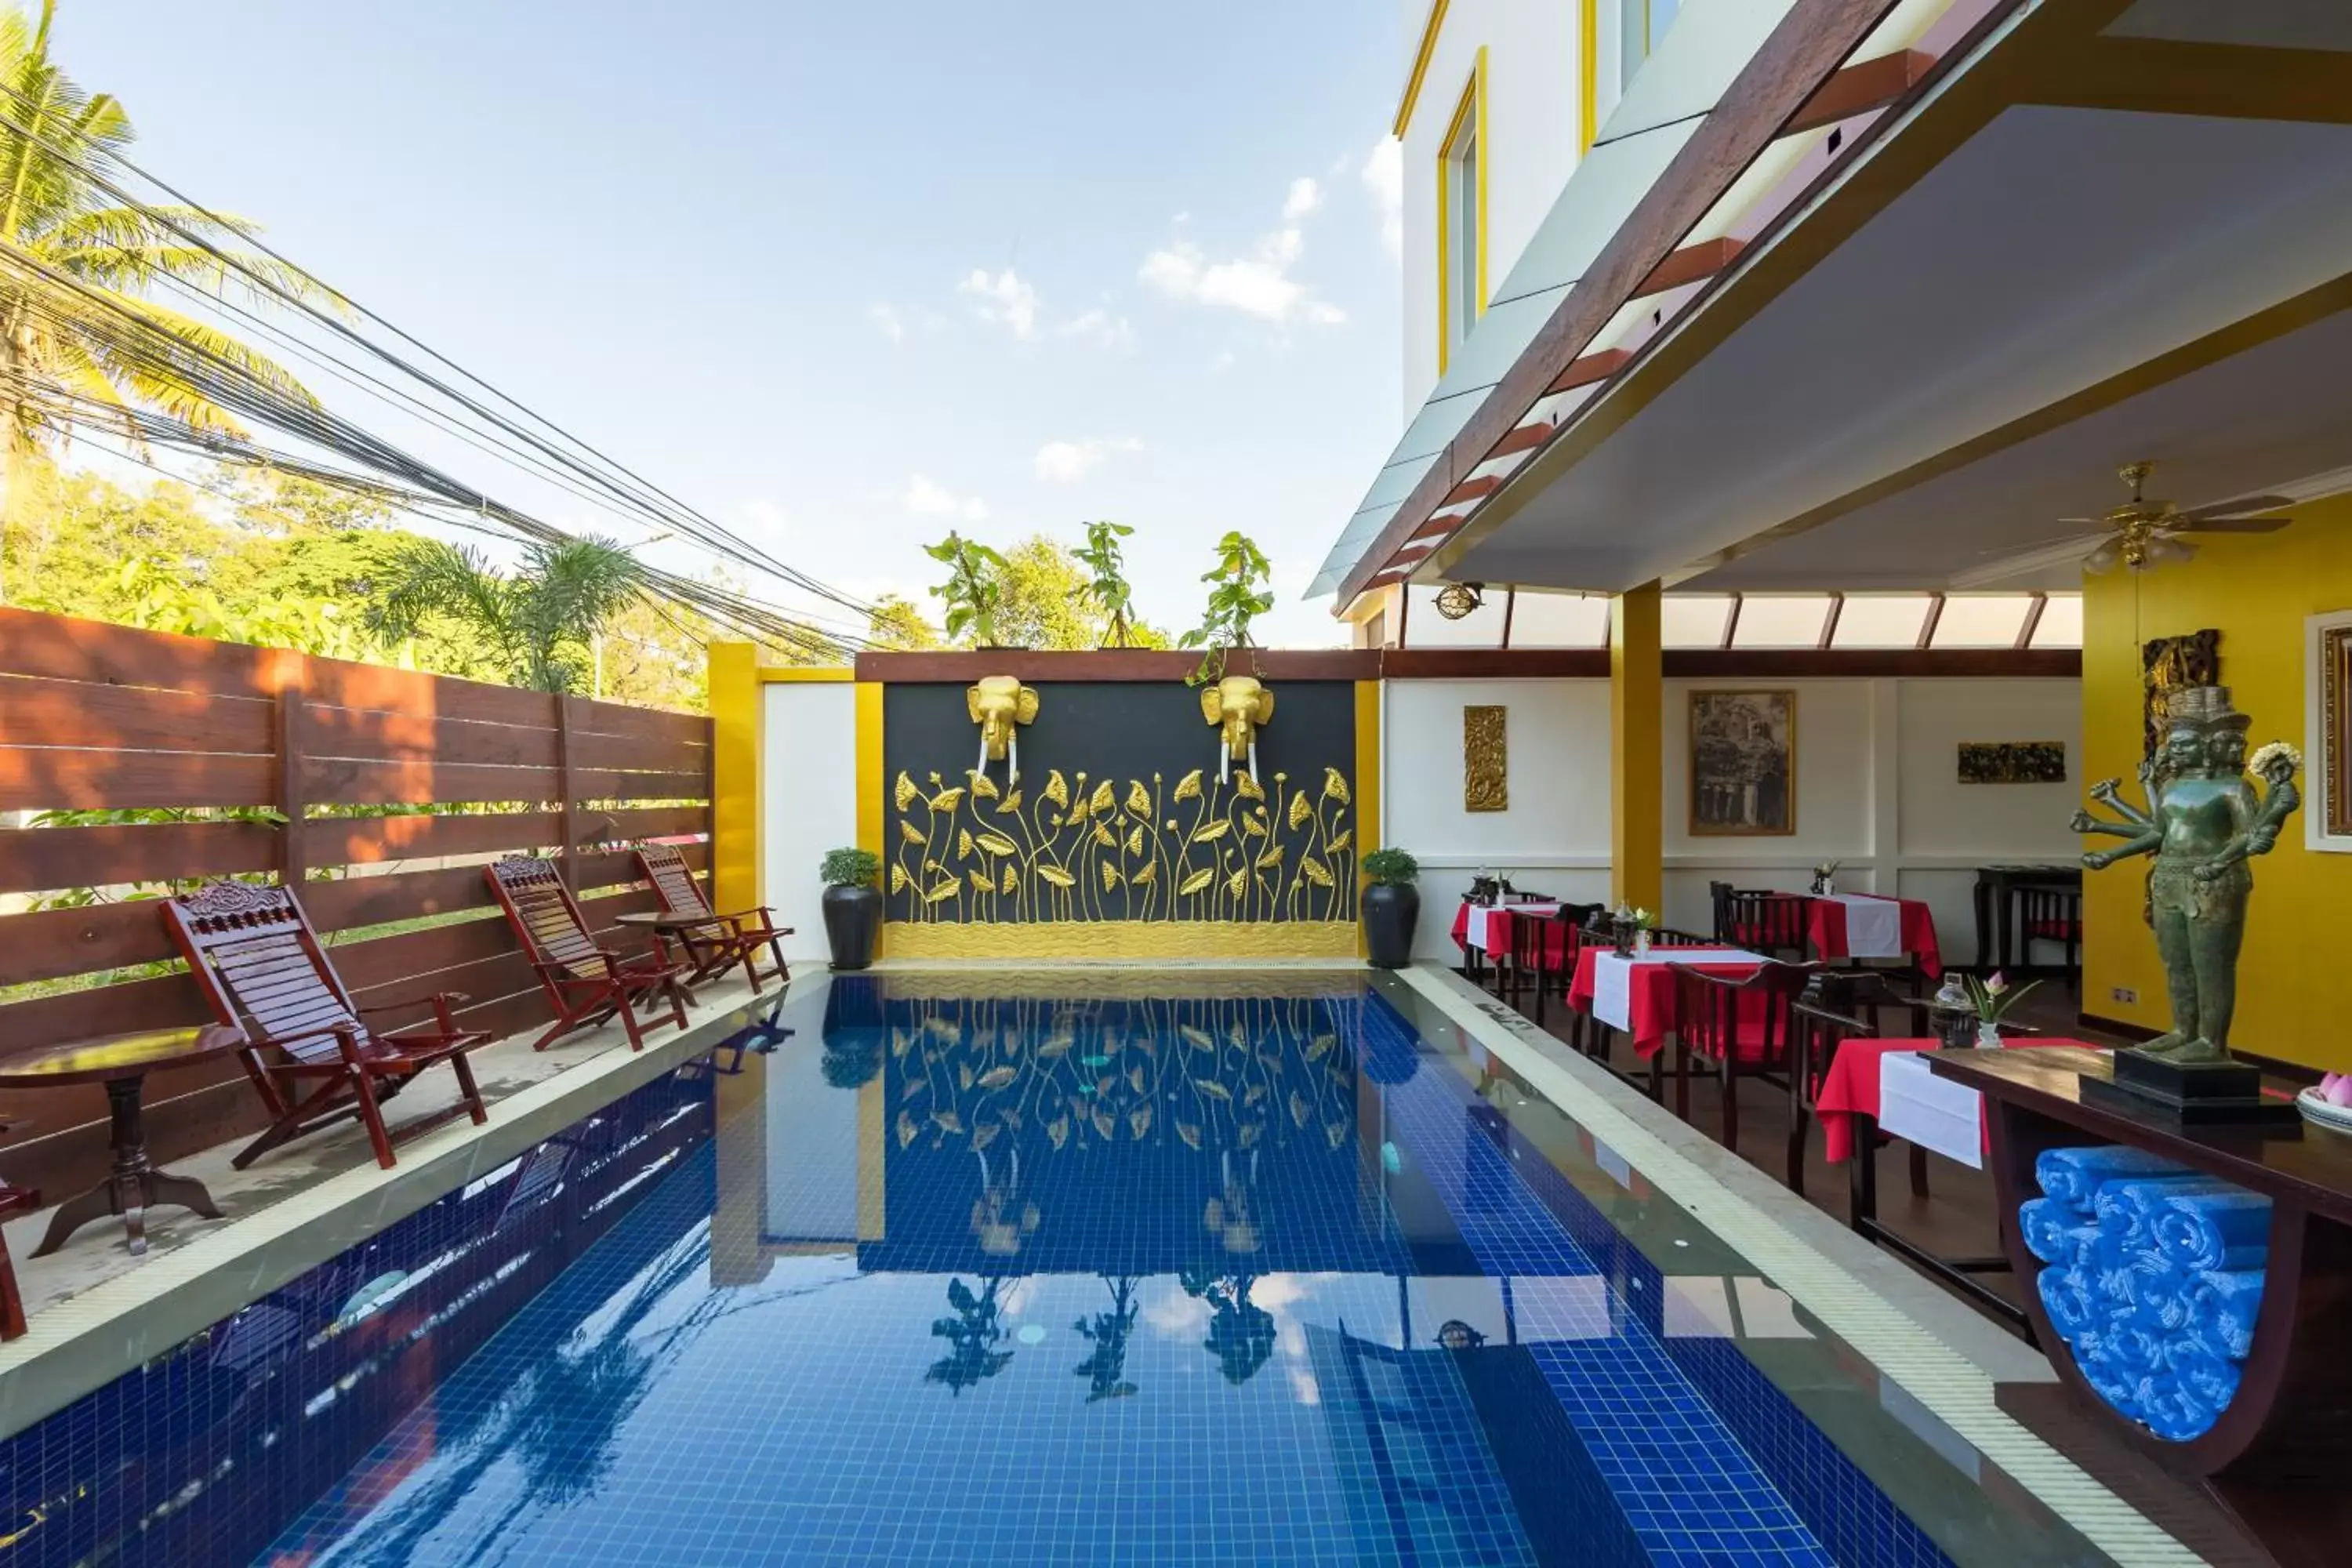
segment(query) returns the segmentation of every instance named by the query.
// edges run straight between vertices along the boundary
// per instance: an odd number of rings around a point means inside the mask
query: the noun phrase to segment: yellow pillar
[[[1377,679],[1354,683],[1355,750],[1354,762],[1356,863],[1360,868],[1362,857],[1381,847],[1381,684]],[[1369,956],[1360,927],[1358,935],[1359,957]],[[1366,883],[1360,871],[1358,878],[1359,899]]]
[[[719,910],[749,909],[763,905],[760,772],[762,745],[762,695],[759,672],[762,650],[752,642],[712,642],[708,645],[709,703],[712,720],[712,902]]]
[[[1611,654],[1612,897],[1616,901],[1656,911],[1662,907],[1664,805],[1662,725],[1661,586],[1654,581],[1617,597],[1613,605]]]

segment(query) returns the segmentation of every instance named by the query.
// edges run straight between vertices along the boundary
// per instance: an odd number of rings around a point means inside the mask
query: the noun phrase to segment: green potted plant
[[[883,899],[877,884],[880,868],[879,856],[862,847],[843,847],[826,853],[820,871],[826,889],[822,900],[822,911],[835,970],[864,970],[873,962],[883,913]]]
[[[1409,964],[1420,904],[1416,885],[1418,864],[1410,853],[1391,847],[1365,853],[1360,865],[1369,882],[1360,902],[1369,963],[1377,967],[1398,969]]]
[[[950,580],[929,590],[944,604],[943,628],[951,640],[968,636],[973,647],[984,648],[999,647],[997,619],[1003,609],[1004,560],[997,551],[952,531],[943,542],[924,547],[927,555],[950,566]]]
[[[1200,626],[1181,635],[1180,647],[1204,648],[1202,663],[1187,679],[1193,686],[1223,678],[1229,651],[1252,647],[1250,626],[1255,616],[1269,612],[1273,605],[1270,563],[1254,542],[1237,531],[1230,531],[1216,544],[1217,565],[1201,579],[1212,585]]]

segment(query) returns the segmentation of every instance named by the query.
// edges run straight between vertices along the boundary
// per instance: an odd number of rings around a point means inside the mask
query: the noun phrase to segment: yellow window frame
[[[1438,365],[1440,375],[1444,375],[1450,359],[1453,307],[1451,189],[1455,149],[1465,125],[1471,126],[1477,160],[1475,172],[1476,209],[1474,247],[1475,316],[1483,316],[1489,298],[1487,268],[1490,208],[1488,196],[1492,151],[1488,132],[1487,47],[1478,47],[1470,79],[1438,148],[1435,171],[1437,183]]]

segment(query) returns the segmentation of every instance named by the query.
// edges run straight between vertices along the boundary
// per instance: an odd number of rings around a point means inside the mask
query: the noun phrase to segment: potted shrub
[[[883,914],[883,898],[878,887],[879,858],[870,850],[846,847],[828,852],[822,864],[821,875],[827,888],[822,898],[822,911],[832,956],[832,967],[836,970],[864,970],[872,963]]]
[[[1370,881],[1361,897],[1361,917],[1370,963],[1375,966],[1392,969],[1405,967],[1410,962],[1420,902],[1415,886],[1419,868],[1413,857],[1400,848],[1381,848],[1364,855],[1360,868]]]

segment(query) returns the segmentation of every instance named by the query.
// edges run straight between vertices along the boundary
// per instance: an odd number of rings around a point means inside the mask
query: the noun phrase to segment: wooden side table
[[[27,1089],[102,1082],[110,1103],[112,1168],[107,1180],[60,1205],[35,1257],[54,1253],[81,1225],[113,1215],[123,1217],[131,1253],[141,1256],[146,1249],[144,1210],[163,1205],[181,1205],[206,1218],[224,1217],[202,1183],[154,1168],[149,1158],[143,1126],[143,1083],[151,1071],[199,1064],[245,1047],[247,1041],[242,1030],[214,1025],[129,1033],[69,1042],[0,1059],[0,1088]]]

